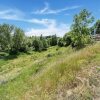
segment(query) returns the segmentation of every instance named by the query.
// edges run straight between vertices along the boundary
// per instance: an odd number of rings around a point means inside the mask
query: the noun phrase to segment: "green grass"
[[[38,53],[40,52],[31,52],[31,54],[30,55],[22,54],[15,59],[11,59],[7,61],[10,62],[0,67],[2,68],[1,77],[6,76],[7,76],[3,83],[5,83],[0,86],[0,98],[2,98],[6,100],[6,99],[10,98],[10,100],[14,98],[16,94],[16,96],[17,100],[19,99],[19,95],[22,95],[23,94],[25,90],[30,89],[28,88],[32,86],[31,85],[29,81],[30,76],[31,76],[35,77],[33,76],[40,71],[40,68],[42,71],[43,67],[47,67],[48,66],[52,63],[53,63],[55,59],[60,57],[59,52],[61,52],[61,54],[64,54],[65,52],[70,50],[71,51],[67,53],[71,53],[72,52],[70,47],[68,48],[61,48],[58,50],[55,49],[58,47],[51,47],[53,48],[49,48],[49,50],[44,52]],[[47,57],[48,54],[53,54],[53,56],[51,57]],[[12,74],[12,78],[11,75],[9,77],[10,72]],[[7,94],[9,95],[4,95]],[[1,79],[2,81],[2,78]]]
[[[3,100],[50,100],[48,99],[52,100],[56,97],[56,93],[60,90],[66,85],[66,89],[69,88],[69,84],[71,84],[75,78],[76,73],[81,70],[82,67],[85,67],[92,63],[92,65],[100,65],[100,43],[97,43],[97,44],[90,46],[78,51],[73,50],[69,47],[65,48],[64,46],[63,48],[53,47],[49,48],[47,51],[41,52],[30,52],[30,54],[22,54],[17,57],[17,58],[5,60],[4,59],[0,60],[1,64],[0,65],[1,69],[2,69],[0,73],[0,81],[3,81],[1,85],[0,86],[0,99]],[[2,78],[5,77],[6,75],[6,78]]]

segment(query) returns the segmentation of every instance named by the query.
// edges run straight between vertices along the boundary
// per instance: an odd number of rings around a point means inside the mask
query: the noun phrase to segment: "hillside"
[[[89,46],[78,51],[71,48],[70,46],[66,48],[67,47],[58,48],[57,46],[51,47],[46,51],[40,52],[31,52],[27,54],[21,54],[18,56],[10,56],[6,53],[1,52],[0,55],[0,99],[3,100],[91,100],[95,99],[96,100],[100,100],[100,42],[97,43]]]

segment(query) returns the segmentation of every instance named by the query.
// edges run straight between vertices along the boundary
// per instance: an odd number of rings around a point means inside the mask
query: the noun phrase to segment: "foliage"
[[[90,27],[90,24],[93,22],[94,18],[92,17],[90,12],[89,12],[85,9],[83,9],[80,13],[75,15],[74,17],[73,24],[72,24],[70,32],[66,33],[63,38],[57,37],[56,34],[51,36],[37,36],[27,37],[22,29],[16,27],[12,25],[6,24],[4,24],[0,25],[0,50],[9,51],[11,55],[12,54],[17,54],[19,52],[26,52],[30,50],[40,51],[47,50],[47,48],[51,46],[55,46],[58,45],[60,47],[67,46],[71,45],[72,47],[81,48],[85,46],[87,44],[91,43],[92,39],[91,38],[91,34],[92,34],[96,31],[97,34],[99,34],[100,28],[100,20],[98,20],[94,26]]]
[[[42,51],[43,47],[43,43],[37,38],[35,38],[35,40],[33,42],[33,46],[35,49],[35,51]]]
[[[72,41],[71,38],[70,34],[71,36],[71,32],[69,32],[65,34],[63,38],[64,42],[65,42],[65,46],[67,46],[71,45]]]
[[[71,31],[71,37],[73,46],[77,47],[78,48],[84,47],[87,42],[88,44],[88,40],[90,36],[89,37],[90,33],[89,25],[93,22],[94,18],[92,16],[91,18],[91,13],[89,12],[85,9],[83,10],[78,14],[77,14],[74,16],[74,20],[71,28],[72,33]]]
[[[1,100],[15,100],[13,99],[22,100],[27,99],[27,100],[31,98],[35,100],[46,100],[50,99],[52,100],[60,95],[60,93],[59,91],[63,89],[62,93],[63,91],[65,94],[65,91],[70,89],[71,86],[73,90],[73,88],[72,85],[76,83],[76,81],[74,82],[77,78],[76,76],[79,71],[80,74],[81,70],[82,69],[89,68],[88,64],[94,66],[100,65],[100,43],[85,48],[79,51],[73,51],[71,52],[72,49],[68,47],[66,49],[65,47],[59,48],[59,51],[63,53],[60,55],[55,55],[47,57],[46,58],[47,54],[56,54],[58,51],[56,51],[56,47],[52,47],[47,50],[47,51],[39,53],[40,52],[34,52],[30,55],[22,55],[18,56],[18,58],[10,60],[8,60],[7,64],[5,60],[5,64],[1,64],[1,77],[2,75],[1,81],[1,83],[3,79],[3,83],[0,86],[0,96]],[[34,61],[34,58],[36,58],[36,61]],[[36,72],[39,71],[39,73]],[[84,74],[85,73],[81,74],[84,75]],[[78,82],[80,82],[79,79]]]
[[[7,24],[3,24],[1,25],[0,26],[0,45],[2,50],[10,49],[11,44],[12,40],[11,42],[12,39],[11,34],[13,32],[13,28],[15,28],[11,25]]]
[[[58,42],[58,46],[63,47],[64,45],[64,43],[63,38],[59,38]]]
[[[54,46],[57,45],[57,36],[55,35],[54,34],[51,38],[50,44],[52,45],[50,46]]]
[[[97,21],[94,26],[95,29],[94,29],[96,33],[96,34],[100,34],[100,20],[97,20]]]
[[[47,50],[48,46],[47,40],[45,39],[42,40],[43,46],[43,50]]]
[[[19,28],[16,28],[13,35],[13,42],[10,52],[10,54],[15,54],[13,53],[17,54],[19,52],[26,52],[27,51],[26,48],[26,44],[24,31]]]

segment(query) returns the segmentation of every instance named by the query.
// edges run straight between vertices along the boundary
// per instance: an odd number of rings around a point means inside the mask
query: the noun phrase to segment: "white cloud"
[[[0,10],[0,19],[13,20],[15,20],[29,23],[37,24],[47,26],[51,24],[51,23],[55,23],[55,21],[51,19],[35,19],[37,18],[27,19],[25,18],[25,14],[21,11],[16,9],[12,10],[14,9],[10,9],[6,10]]]
[[[44,36],[57,34],[57,36],[62,36],[67,32],[70,30],[70,25],[64,24],[65,23],[60,23],[58,24],[55,20],[51,20],[51,22],[49,25],[47,23],[47,27],[40,29],[34,29],[36,28],[28,29],[28,32],[27,30],[26,35],[31,36],[40,36],[41,34],[44,35]],[[49,21],[50,23],[50,20],[48,20]]]
[[[42,20],[36,19],[28,19],[30,20],[25,20],[26,22],[38,24],[46,26],[50,26],[52,24],[50,23],[55,24],[55,20],[49,19],[40,19]]]
[[[62,36],[67,32],[68,32],[70,28],[69,29],[70,26],[66,24],[62,23],[58,23],[56,20],[52,19],[37,19],[35,18],[31,19],[27,19],[23,18],[25,17],[25,14],[19,10],[15,9],[10,9],[6,10],[0,10],[0,19],[12,20],[25,22],[30,23],[36,24],[46,27],[41,29],[40,28],[38,29],[33,28],[28,30],[26,33],[26,35],[30,36],[34,35],[38,36],[42,34],[45,35],[43,36],[57,34],[58,36]],[[46,8],[41,11],[42,12],[46,11],[46,9],[48,8]],[[48,4],[47,5],[48,7]]]
[[[81,6],[75,6],[67,7],[60,9],[58,9],[54,10],[50,8],[48,3],[45,3],[45,7],[42,9],[35,11],[31,12],[34,14],[55,14],[60,13],[64,11],[76,9],[80,7]]]
[[[21,20],[21,17],[24,16],[24,13],[16,9],[8,9],[6,10],[0,10],[0,19],[15,20]]]
[[[43,13],[49,9],[49,4],[47,3],[45,3],[45,7],[41,10],[40,9],[40,13]]]

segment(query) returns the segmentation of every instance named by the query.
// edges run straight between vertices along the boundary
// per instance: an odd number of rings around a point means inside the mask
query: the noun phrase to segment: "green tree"
[[[57,45],[57,36],[55,35],[54,34],[51,38],[51,43],[50,41],[51,46],[53,46]]]
[[[5,49],[9,50],[11,48],[12,38],[11,34],[13,31],[14,27],[11,25],[7,24],[4,24],[0,25],[0,45],[3,50],[7,50]]]
[[[42,51],[43,49],[43,44],[41,40],[37,38],[35,38],[35,40],[33,42],[33,46],[35,49],[35,51]]]
[[[58,46],[63,47],[64,45],[64,43],[63,38],[59,38],[58,42]]]
[[[41,33],[40,40],[43,40],[44,38],[42,35]]]
[[[89,25],[93,22],[94,18],[92,17],[90,12],[89,12],[85,9],[83,9],[80,13],[75,15],[74,18],[73,23],[71,29],[72,32],[71,33],[72,44],[74,44],[71,46],[77,46],[75,47],[80,48],[83,47],[86,43],[87,45],[88,40],[89,42],[90,36],[90,30]]]
[[[19,28],[15,28],[14,34],[13,37],[13,43],[10,53],[15,54],[19,52],[25,52],[26,50],[26,46],[25,35],[23,30]]]
[[[44,39],[42,40],[43,46],[43,50],[47,50],[48,46],[48,43],[46,39]]]
[[[71,36],[71,32],[69,32],[65,34],[63,38],[64,42],[65,42],[65,46],[67,46],[71,45],[72,41],[71,38],[70,34]]]

